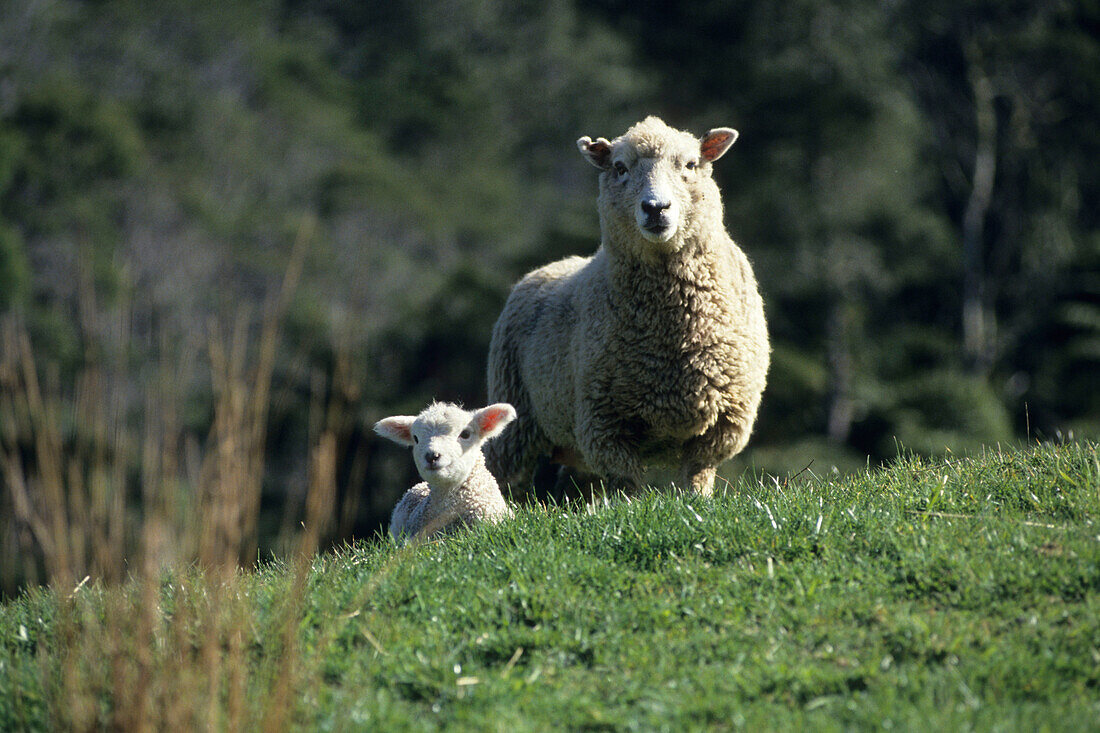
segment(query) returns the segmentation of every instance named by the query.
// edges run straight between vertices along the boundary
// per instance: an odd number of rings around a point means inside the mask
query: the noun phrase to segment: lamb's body
[[[380,421],[374,426],[377,433],[413,449],[414,461],[424,482],[415,485],[404,494],[391,515],[390,532],[395,540],[402,541],[412,538],[425,538],[479,522],[495,523],[513,515],[500,493],[497,482],[487,469],[482,451],[483,443],[499,434],[515,416],[515,410],[508,404],[496,404],[471,412],[449,403],[433,403],[417,416],[394,416]]]
[[[516,285],[494,329],[489,360],[489,395],[515,404],[520,417],[508,435],[488,446],[489,467],[501,480],[518,487],[529,485],[537,459],[546,455],[587,470],[618,486],[637,487],[645,463],[679,466],[682,483],[709,493],[717,465],[741,450],[747,442],[760,403],[770,356],[762,302],[750,265],[724,229],[719,194],[709,174],[709,162],[723,153],[707,159],[704,141],[702,169],[668,183],[667,161],[688,155],[700,156],[700,142],[650,117],[614,142],[581,140],[582,149],[602,167],[599,205],[603,242],[594,256],[569,258],[532,271]],[[649,173],[649,180],[664,175],[663,192],[671,189],[680,204],[643,206],[640,214],[635,201],[656,202],[653,184],[639,192],[619,183],[616,169],[625,157],[636,171]]]
[[[463,483],[450,490],[433,490],[428,482],[422,482],[409,489],[395,507],[391,516],[390,533],[396,541],[422,535],[426,537],[439,533],[447,533],[459,528],[481,522],[496,523],[513,515],[503,498],[496,481],[486,468],[483,457],[479,457],[476,465]]]

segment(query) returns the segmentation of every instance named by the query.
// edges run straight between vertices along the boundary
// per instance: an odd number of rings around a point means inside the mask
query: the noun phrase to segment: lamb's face
[[[717,202],[717,190],[711,177],[711,163],[724,153],[736,138],[736,132],[725,128],[713,130],[701,139],[669,127],[657,118],[650,117],[634,126],[625,134],[611,143],[601,137],[595,141],[583,137],[577,144],[589,160],[604,171],[600,177],[600,194],[601,213],[615,230],[635,232],[657,252],[675,251],[684,241],[676,234],[690,229],[699,202],[711,197]]]
[[[453,405],[437,404],[430,407],[418,416],[411,428],[414,461],[421,476],[433,485],[456,485],[464,481],[476,463],[481,451],[482,436],[472,423],[472,414]]]
[[[379,421],[375,426],[376,433],[412,448],[414,462],[420,475],[435,488],[452,488],[462,483],[478,463],[483,442],[499,434],[516,415],[514,408],[504,402],[469,412],[451,403],[434,403],[417,416],[395,416]]]

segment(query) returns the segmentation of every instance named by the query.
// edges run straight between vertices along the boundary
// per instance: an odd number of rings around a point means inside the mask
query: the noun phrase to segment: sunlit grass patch
[[[750,476],[706,499],[673,491],[654,491],[582,505],[520,507],[513,522],[475,528],[447,539],[399,548],[386,538],[365,539],[306,560],[266,563],[255,572],[220,577],[191,567],[183,578],[164,575],[152,596],[144,583],[35,591],[1,607],[3,727],[44,727],[70,719],[81,705],[106,721],[118,710],[150,710],[147,720],[254,724],[303,729],[686,729],[704,727],[833,728],[854,726],[1072,728],[1094,724],[1100,709],[1100,466],[1096,444],[1077,442],[930,461],[913,457],[856,476],[821,478],[808,472],[789,480]],[[100,642],[89,635],[101,626],[81,620],[131,613],[134,633]],[[73,686],[70,680],[99,678],[134,683]],[[181,713],[185,700],[204,707],[201,715]]]

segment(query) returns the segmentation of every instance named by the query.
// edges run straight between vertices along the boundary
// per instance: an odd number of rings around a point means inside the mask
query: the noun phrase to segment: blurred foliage
[[[54,365],[65,385],[109,350],[133,383],[133,412],[158,363],[184,363],[174,395],[186,429],[203,437],[214,419],[207,349],[214,326],[244,320],[258,330],[297,237],[308,230],[311,250],[284,325],[274,379],[264,505],[274,512],[301,492],[313,413],[326,406],[341,409],[342,534],[370,532],[413,479],[412,462],[371,438],[369,426],[382,415],[416,411],[432,398],[480,403],[490,329],[512,282],[533,266],[596,247],[595,174],[574,151],[579,135],[614,136],[648,113],[696,131],[732,124],[741,140],[717,168],[731,232],[753,260],[766,300],[776,354],[755,441],[736,465],[798,472],[810,459],[846,470],[893,456],[898,446],[934,454],[1022,436],[1100,431],[1100,169],[1100,10],[1095,3],[908,0],[885,4],[862,0],[660,3],[466,0],[353,3],[333,0],[131,1],[11,0],[0,6],[0,307],[27,322],[41,366]],[[971,295],[984,325],[976,353],[965,344],[964,306]],[[995,164],[988,200],[975,196],[982,153]]]

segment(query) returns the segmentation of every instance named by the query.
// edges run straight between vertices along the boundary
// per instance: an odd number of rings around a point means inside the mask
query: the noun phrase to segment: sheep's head
[[[412,447],[414,460],[420,475],[434,487],[453,488],[465,480],[480,458],[482,443],[500,434],[516,416],[515,408],[506,403],[494,404],[471,412],[449,403],[434,403],[416,416],[392,416],[379,421],[373,428],[378,434],[400,444]]]
[[[636,232],[652,251],[663,252],[675,251],[683,244],[682,234],[694,226],[699,215],[706,215],[716,209],[720,220],[721,206],[717,189],[711,176],[713,162],[720,158],[736,140],[738,133],[730,128],[715,128],[701,138],[670,127],[656,117],[650,117],[635,125],[622,136],[612,141],[582,137],[576,143],[588,161],[603,171],[600,177],[600,209],[606,225],[621,231]]]

